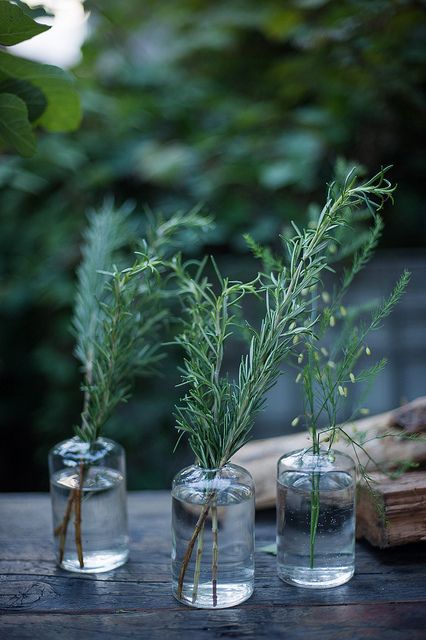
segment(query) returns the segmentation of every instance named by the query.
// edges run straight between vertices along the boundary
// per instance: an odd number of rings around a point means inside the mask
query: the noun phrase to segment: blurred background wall
[[[422,142],[426,112],[425,81],[426,45],[425,2],[410,0],[225,0],[86,1],[60,0],[57,20],[65,20],[55,40],[16,53],[73,68],[83,103],[85,120],[74,134],[40,136],[37,155],[27,160],[3,153],[0,164],[1,258],[0,316],[2,445],[0,452],[0,481],[3,490],[39,490],[47,488],[46,454],[50,446],[71,434],[81,409],[80,379],[69,328],[75,273],[87,210],[112,195],[118,204],[133,199],[141,216],[145,205],[167,213],[203,202],[219,224],[206,247],[191,249],[212,252],[231,276],[254,269],[240,235],[248,230],[257,241],[274,244],[292,219],[305,224],[310,203],[321,203],[338,157],[374,172],[382,165],[394,164],[390,177],[399,183],[395,205],[385,210],[386,229],[377,257],[356,283],[351,294],[353,301],[385,295],[404,266],[414,271],[409,293],[371,344],[375,354],[388,356],[392,362],[377,382],[367,405],[375,413],[425,393],[426,164]],[[130,488],[166,487],[174,471],[189,458],[184,446],[172,457],[175,438],[172,413],[177,394],[179,353],[171,352],[162,378],[139,381],[132,403],[122,408],[111,421],[107,433],[128,447]],[[266,410],[257,420],[255,436],[288,432],[291,419],[302,409],[292,374],[286,374],[272,392]]]

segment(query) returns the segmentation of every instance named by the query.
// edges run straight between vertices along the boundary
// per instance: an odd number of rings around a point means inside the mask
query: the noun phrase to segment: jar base
[[[217,585],[217,605],[213,606],[212,582],[199,583],[196,601],[192,601],[193,589],[193,584],[189,583],[185,584],[181,596],[177,595],[178,589],[176,581],[173,581],[172,591],[175,598],[181,603],[194,608],[205,609],[220,609],[232,607],[240,604],[250,598],[254,589],[253,581],[236,584],[234,583],[222,583]]]
[[[282,580],[292,585],[305,588],[318,589],[331,588],[339,586],[349,581],[354,576],[354,565],[330,568],[320,568],[312,569],[305,567],[291,567],[287,566],[283,567],[278,566],[278,577]]]
[[[109,551],[103,551],[87,553],[84,554],[84,567],[81,567],[75,554],[75,552],[72,557],[65,556],[64,560],[58,565],[64,570],[76,573],[87,574],[107,572],[117,568],[125,564],[128,559],[129,553],[127,549],[124,551],[115,552]]]

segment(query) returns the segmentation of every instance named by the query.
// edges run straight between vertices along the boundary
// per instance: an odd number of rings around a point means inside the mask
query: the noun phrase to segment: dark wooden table
[[[170,539],[169,523],[170,503],[167,492],[139,492],[128,495],[131,538],[131,559],[126,565],[112,572],[90,576],[82,576],[65,572],[56,567],[52,554],[50,502],[46,494],[3,494],[0,498],[0,640],[26,639],[61,640],[79,639],[118,640],[130,638],[157,640],[231,638],[260,638],[294,640],[358,640],[362,639],[399,640],[424,640],[426,636],[426,543],[379,552],[365,544],[357,544],[357,574],[347,585],[327,590],[303,590],[284,584],[276,577],[274,556],[257,551],[255,592],[250,600],[236,608],[215,611],[190,609],[180,604],[171,597],[169,567]],[[274,515],[265,513],[259,515],[256,527],[258,548],[273,542],[275,534]]]

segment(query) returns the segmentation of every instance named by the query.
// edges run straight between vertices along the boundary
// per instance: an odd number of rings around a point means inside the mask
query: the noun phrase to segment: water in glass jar
[[[279,577],[289,583],[305,587],[320,588],[337,586],[349,580],[354,572],[355,550],[355,496],[353,479],[350,474],[343,472],[310,472],[288,471],[281,474],[278,480],[277,507],[277,561]],[[311,531],[312,504],[319,505],[318,521],[313,539]]]
[[[88,573],[108,571],[123,564],[128,556],[127,514],[126,507],[126,489],[123,476],[116,470],[100,466],[92,466],[85,469],[81,505],[81,529],[84,567],[81,568],[78,560],[75,536],[75,508],[73,508],[69,521],[65,541],[64,554],[61,566],[67,570]],[[51,479],[51,490],[54,530],[63,522],[71,492],[79,487],[79,470],[77,466],[54,473]],[[56,535],[55,539],[59,553],[60,536]]]
[[[231,607],[244,601],[252,595],[254,584],[254,503],[252,491],[243,486],[235,486],[231,488],[218,490],[210,508],[201,531],[195,542],[182,584],[182,593],[179,592],[179,578],[185,554],[206,501],[206,492],[190,486],[182,486],[175,488],[172,494],[172,519],[173,541],[172,559],[173,593],[178,600],[199,608],[220,608]],[[215,563],[214,540],[213,529],[217,520],[217,563]],[[213,587],[213,576],[217,570],[217,581]]]

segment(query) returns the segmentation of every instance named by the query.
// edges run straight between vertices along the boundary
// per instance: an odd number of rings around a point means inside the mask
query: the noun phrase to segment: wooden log
[[[366,434],[364,446],[367,454],[343,439],[337,442],[335,448],[347,453],[371,470],[375,467],[369,458],[373,459],[380,465],[391,467],[408,460],[415,462],[426,462],[426,438],[415,440],[401,439],[404,435],[426,431],[426,397],[421,397],[395,410],[348,423],[343,427],[352,438],[361,433]],[[276,473],[277,461],[280,456],[291,451],[304,448],[311,444],[308,432],[303,432],[289,435],[253,441],[244,446],[234,457],[232,461],[246,468],[253,476],[256,489],[256,505],[258,509],[274,507],[276,498]]]
[[[426,471],[409,472],[395,480],[389,479],[386,475],[378,473],[369,474],[373,481],[374,495],[366,485],[361,483],[358,488],[357,519],[357,537],[365,537],[372,545],[384,548],[414,542],[426,541]]]

